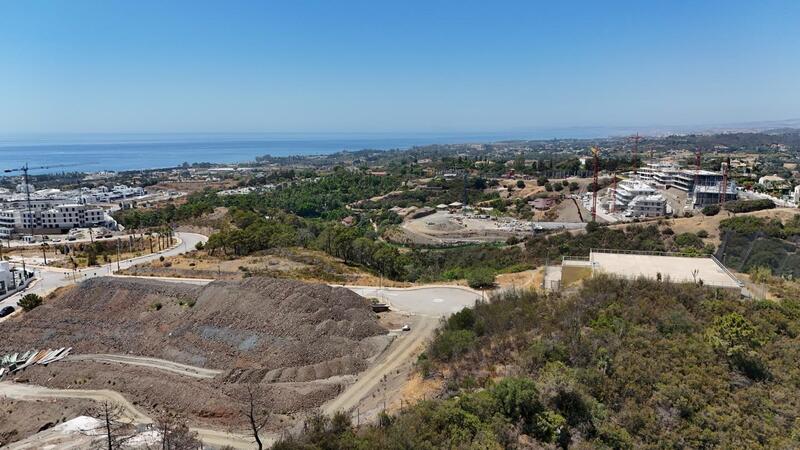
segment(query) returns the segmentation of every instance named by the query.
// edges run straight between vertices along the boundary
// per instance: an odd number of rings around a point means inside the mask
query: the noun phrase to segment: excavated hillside
[[[45,348],[74,347],[72,357],[46,366],[36,365],[13,374],[13,380],[60,389],[111,389],[119,392],[153,417],[165,410],[179,411],[198,424],[243,428],[239,395],[245,381],[257,391],[258,398],[267,400],[272,413],[269,428],[280,429],[293,421],[297,414],[315,408],[339,394],[391,342],[387,330],[380,326],[368,300],[346,289],[288,280],[254,277],[239,281],[217,281],[205,286],[140,279],[100,278],[86,281],[45,302],[42,306],[0,324],[0,354]],[[221,372],[212,378],[201,378],[165,370],[174,362]],[[132,365],[106,360],[92,360],[93,354],[111,354],[148,360],[145,365]]]
[[[153,357],[205,368],[244,371],[261,370],[273,380],[290,378],[302,381],[356,372],[366,367],[366,360],[376,355],[386,344],[386,330],[380,326],[367,300],[346,289],[286,280],[255,277],[240,281],[217,281],[204,286],[139,279],[101,278],[89,280],[18,319],[4,323],[2,329],[4,339],[0,343],[0,354],[34,348],[74,347],[74,354],[99,353],[126,354]]]

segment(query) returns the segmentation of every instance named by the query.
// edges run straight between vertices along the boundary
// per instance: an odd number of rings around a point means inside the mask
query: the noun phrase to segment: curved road
[[[440,318],[474,305],[483,296],[480,292],[460,286],[428,286],[408,288],[381,288],[366,286],[338,286],[347,288],[362,296],[377,298],[390,304],[393,309],[418,316],[411,331],[400,335],[385,351],[370,368],[358,375],[358,380],[347,388],[343,393],[323,406],[323,411],[327,413],[352,410],[379,384],[383,376],[395,370],[412,357],[433,334]],[[131,416],[142,423],[150,423],[150,419],[141,413],[120,394],[113,391],[56,390],[37,386],[16,385],[0,382],[0,393],[15,398],[14,395],[26,395],[41,398],[75,397],[109,400],[125,405]],[[73,355],[70,360],[91,360],[145,366],[193,377],[208,378],[216,376],[219,371],[194,367],[157,359],[124,355]],[[205,236],[189,233],[178,233],[181,243],[177,246],[164,252],[124,261],[119,265],[124,268],[156,259],[161,255],[171,256],[193,249],[196,243],[208,240]],[[252,448],[252,439],[245,436],[204,429],[192,429],[197,431],[203,441],[211,445],[229,445],[236,448]],[[72,274],[44,268],[40,282],[26,292],[48,292],[58,287],[73,283]],[[98,276],[107,276],[116,269],[116,262],[99,268],[80,270],[78,276],[81,280]],[[214,280],[200,280],[183,279],[170,281],[206,284]]]
[[[223,373],[223,371],[196,367],[156,358],[114,354],[77,354],[66,357],[63,361],[88,361],[114,363],[146,367],[169,372],[185,376],[208,379],[213,378]]]
[[[108,401],[120,406],[122,410],[123,419],[135,424],[149,424],[153,423],[152,419],[140,411],[122,395],[116,391],[106,390],[58,389],[54,389],[33,385],[8,382],[0,382],[0,395],[9,398],[20,400],[55,399],[64,398],[74,398],[91,400],[100,402]],[[199,438],[207,444],[224,447],[228,446],[239,449],[253,449],[253,439],[245,435],[200,428],[190,428],[191,431],[197,432]],[[274,442],[274,438],[261,438],[270,444]],[[25,441],[35,440],[35,435]],[[35,445],[28,448],[37,448]]]
[[[82,269],[74,272],[67,269],[55,268],[44,266],[29,266],[36,274],[37,278],[29,288],[19,293],[13,295],[0,302],[0,307],[9,306],[15,307],[24,294],[34,293],[44,296],[57,288],[96,277],[111,275],[117,268],[117,263],[113,262],[101,266]],[[121,261],[119,265],[122,270],[137,264],[153,261],[162,256],[173,256],[193,250],[198,242],[207,242],[208,238],[206,236],[194,233],[175,232],[180,242],[171,248],[155,253]]]

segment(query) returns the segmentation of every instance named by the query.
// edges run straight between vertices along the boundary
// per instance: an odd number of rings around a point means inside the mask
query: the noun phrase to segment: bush
[[[692,233],[683,233],[675,236],[675,242],[680,248],[690,247],[698,249],[703,248],[704,244],[702,240],[696,234]]]
[[[537,179],[537,185],[539,186],[543,186],[549,182],[548,178],[543,176]]]
[[[707,231],[705,230],[701,230],[696,233],[697,237],[704,239],[709,237],[709,235]]]
[[[569,183],[569,189],[570,191],[574,191],[579,190],[579,186],[577,182],[573,182]]]
[[[519,188],[521,189],[525,188],[525,182],[522,180],[518,180],[516,183],[517,188]]]
[[[202,241],[195,243],[195,249],[198,250],[203,250],[204,248],[204,243]]]
[[[761,199],[757,200],[737,200],[724,203],[723,207],[727,210],[736,213],[740,213],[749,212],[767,209],[772,209],[776,207],[775,203],[771,200],[767,199]]]
[[[720,211],[720,206],[718,205],[707,205],[702,209],[702,213],[706,216],[713,216],[719,213]]]
[[[549,183],[545,183],[544,187],[547,192],[551,192],[553,191],[553,187],[551,183],[547,182]]]
[[[22,297],[18,303],[21,308],[25,311],[30,311],[35,308],[41,305],[43,300],[38,294],[29,293]]]
[[[440,361],[449,361],[465,353],[473,347],[476,339],[475,333],[469,330],[445,330],[434,340],[429,349],[430,357]]]
[[[495,283],[495,275],[493,271],[489,269],[477,269],[467,274],[467,282],[470,287],[474,289],[480,289],[493,287]]]

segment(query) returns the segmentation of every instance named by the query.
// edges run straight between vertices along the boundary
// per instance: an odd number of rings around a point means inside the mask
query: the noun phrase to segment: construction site
[[[600,150],[592,146],[594,189],[582,198],[583,203],[591,212],[592,218],[604,222],[618,222],[692,213],[710,205],[719,204],[738,199],[738,189],[736,183],[729,178],[730,159],[722,163],[719,172],[702,169],[702,154],[698,148],[695,152],[695,168],[682,168],[673,161],[664,162],[656,160],[651,154],[650,161],[640,167],[639,150],[638,146],[640,137],[636,134],[632,139],[632,170],[622,174],[611,173],[608,188],[600,189],[599,162]]]
[[[206,285],[108,277],[88,280],[77,286],[62,288],[55,299],[20,317],[3,323],[3,339],[0,343],[0,378],[47,389],[114,390],[144,413],[152,418],[164,410],[181,412],[196,426],[221,430],[245,428],[238,392],[244,385],[255,387],[260,398],[269,399],[269,430],[290,429],[310,413],[343,392],[390,344],[398,333],[389,330],[394,324],[390,313],[376,316],[368,300],[345,288],[266,278],[251,278],[241,281],[216,281]]]

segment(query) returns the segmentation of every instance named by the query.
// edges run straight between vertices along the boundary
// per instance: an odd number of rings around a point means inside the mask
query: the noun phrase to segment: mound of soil
[[[270,379],[296,379],[296,376],[274,376],[295,367],[303,381],[362,370],[380,348],[374,341],[388,332],[379,324],[367,300],[346,289],[289,280],[254,277],[239,281],[217,281],[204,286],[150,280],[113,278],[108,277],[89,280],[17,319],[3,323],[0,354],[35,348],[73,347],[73,353],[113,353],[155,357],[196,366],[226,370],[236,369],[272,371]]]

